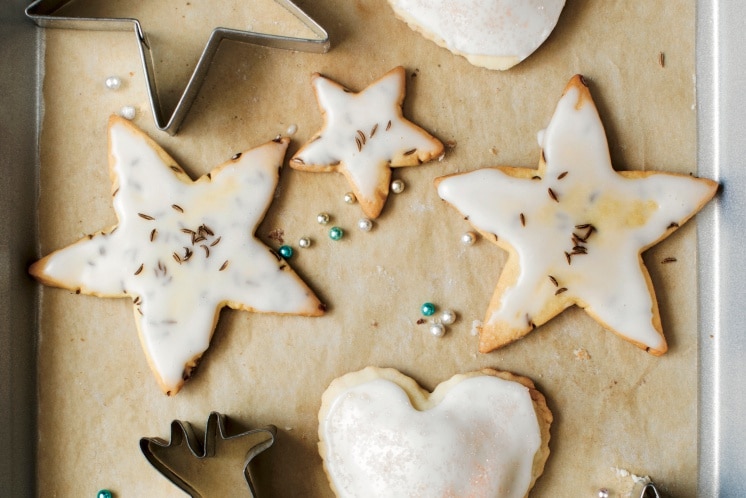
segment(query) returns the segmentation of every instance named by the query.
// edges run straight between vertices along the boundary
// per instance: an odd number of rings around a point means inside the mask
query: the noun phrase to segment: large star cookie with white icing
[[[508,259],[499,279],[480,332],[480,351],[488,352],[518,339],[572,305],[581,307],[606,328],[655,355],[662,355],[667,349],[654,290],[640,253],[669,235],[698,211],[715,195],[718,186],[715,182],[690,176],[646,171],[613,171],[605,132],[585,81],[578,75],[570,80],[547,128],[539,136],[542,153],[538,169],[511,167],[487,168],[437,179],[436,184],[439,196],[456,208],[489,240],[508,251]]]
[[[222,306],[250,311],[315,316],[323,314],[324,306],[283,259],[253,236],[273,197],[288,142],[288,138],[278,139],[239,154],[194,182],[163,149],[126,120],[113,116],[109,123],[110,165],[113,182],[113,203],[119,222],[114,228],[89,236],[34,263],[28,271],[43,283],[101,297],[129,297],[133,299],[135,322],[151,368],[164,392],[170,395],[177,393],[208,346]]]
[[[549,454],[549,433],[552,417],[544,398],[529,379],[491,369],[455,376],[440,385],[431,393],[424,390],[412,379],[395,370],[369,367],[334,380],[324,394],[319,415],[319,450],[332,488],[339,497],[484,497],[521,498],[526,496],[543,469]]]
[[[455,54],[463,56],[473,65],[491,69],[506,70],[524,60],[541,46],[554,29],[566,0],[388,0],[396,16],[406,22],[411,28]]]
[[[324,120],[324,126],[290,159],[290,164],[294,169],[317,172],[338,171],[346,176],[365,214],[372,218],[379,217],[388,196],[392,167],[417,166],[443,154],[443,144],[424,130],[406,119],[403,115],[401,106],[405,95],[405,71],[403,67],[397,67],[359,93],[354,93],[340,85],[318,74],[314,74],[312,82]]]

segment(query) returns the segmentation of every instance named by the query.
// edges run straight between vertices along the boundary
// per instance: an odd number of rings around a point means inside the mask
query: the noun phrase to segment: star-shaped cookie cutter
[[[144,437],[140,439],[140,448],[147,460],[162,474],[178,487],[194,498],[204,498],[230,496],[256,496],[249,471],[249,463],[256,456],[274,443],[277,428],[271,425],[261,428],[229,435],[226,429],[227,418],[220,413],[212,412],[208,417],[203,443],[201,443],[190,423],[174,419],[171,425],[171,438],[169,442],[159,438]],[[230,458],[232,456],[243,459],[237,462]],[[226,464],[237,464],[233,470]],[[241,474],[246,485],[242,483]],[[226,455],[230,450],[232,454]]]
[[[330,40],[327,32],[307,14],[290,0],[274,0],[289,11],[308,28],[312,31],[316,38],[291,37],[218,27],[213,30],[189,80],[171,116],[164,116],[155,79],[154,64],[150,44],[140,22],[133,18],[100,18],[65,16],[57,14],[62,8],[74,0],[35,0],[25,11],[26,15],[40,27],[103,31],[134,31],[137,40],[147,87],[149,100],[156,126],[171,135],[175,135],[197,95],[222,40],[232,40],[266,47],[315,53],[326,53],[330,48]]]

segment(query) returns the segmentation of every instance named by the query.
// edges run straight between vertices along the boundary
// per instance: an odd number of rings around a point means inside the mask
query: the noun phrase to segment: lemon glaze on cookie
[[[538,170],[512,167],[488,168],[441,178],[436,181],[439,195],[466,216],[472,225],[509,252],[508,262],[499,280],[480,333],[480,351],[487,352],[518,339],[573,304],[580,306],[607,328],[654,354],[663,354],[667,349],[652,284],[641,257],[642,252],[667,236],[697,212],[716,193],[716,182],[691,176],[641,171],[616,172],[612,168],[604,129],[587,87],[579,75],[569,83],[546,130],[539,137],[543,152]]]
[[[492,69],[505,70],[524,60],[541,46],[554,29],[564,5],[565,0],[389,0],[394,12],[412,28],[455,54],[463,56],[473,65]]]
[[[44,283],[102,297],[131,297],[134,302],[134,314],[141,341],[152,370],[165,393],[176,394],[208,346],[221,308],[225,306],[253,311],[289,314],[320,315],[324,309],[314,294],[281,258],[253,236],[272,199],[289,139],[273,141],[242,153],[193,182],[154,141],[124,119],[112,116],[109,124],[110,162],[113,185],[113,204],[119,223],[109,231],[97,233],[49,255],[32,265],[30,272]]]
[[[537,476],[533,474],[535,456],[542,445],[542,435],[529,389],[520,383],[489,375],[458,375],[438,386],[432,394],[422,392],[413,380],[389,369],[386,376],[373,375],[381,369],[369,369],[336,379],[325,394],[324,404],[329,408],[320,421],[320,449],[334,492],[340,497],[435,497],[458,496],[521,498],[527,494]]]

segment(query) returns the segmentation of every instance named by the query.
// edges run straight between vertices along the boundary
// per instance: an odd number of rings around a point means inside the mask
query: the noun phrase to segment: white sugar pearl
[[[133,106],[125,106],[121,108],[119,112],[120,116],[124,118],[129,120],[133,120],[135,118],[136,114],[136,108]]]
[[[344,201],[348,204],[353,204],[357,201],[356,196],[351,192],[347,192],[344,197]]]
[[[297,132],[298,128],[296,124],[292,124],[287,128],[286,133],[289,137],[293,135]]]
[[[373,223],[370,219],[366,218],[361,218],[358,222],[358,227],[361,231],[368,232],[373,228]]]
[[[303,237],[299,239],[298,245],[302,248],[307,248],[311,246],[311,239],[307,237]]]
[[[108,76],[110,77],[106,78],[105,83],[106,87],[112,90],[116,90],[120,88],[121,84],[121,80],[119,77],[115,76]]]
[[[429,325],[429,333],[436,337],[442,337],[445,333],[445,326],[441,323],[437,322],[435,322]]]
[[[597,493],[598,498],[609,498],[609,492],[606,488],[602,488],[598,490],[598,495]]]
[[[461,242],[465,245],[469,246],[473,245],[476,241],[477,235],[473,232],[465,232],[461,237]]]
[[[452,310],[448,309],[441,311],[440,319],[441,323],[442,323],[446,325],[450,325],[454,323],[455,322],[457,317],[455,312]]]
[[[398,194],[403,192],[405,188],[405,183],[401,180],[396,179],[398,180],[394,180],[391,184],[391,189],[393,193]]]
[[[328,224],[330,220],[330,215],[327,213],[323,212],[318,214],[316,219],[319,224],[324,225]]]

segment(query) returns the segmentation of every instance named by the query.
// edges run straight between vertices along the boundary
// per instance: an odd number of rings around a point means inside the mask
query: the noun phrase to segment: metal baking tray
[[[699,278],[699,497],[746,497],[746,427],[742,414],[746,408],[746,337],[742,331],[746,320],[746,261],[741,252],[746,213],[746,135],[742,132],[746,106],[746,59],[739,53],[746,44],[746,32],[739,26],[746,17],[746,3],[697,0],[697,49],[698,154],[699,174],[719,181],[723,187],[717,199],[698,215],[700,273]],[[0,454],[0,496],[36,496],[36,416],[37,390],[36,345],[38,338],[37,287],[26,274],[27,264],[35,257],[37,244],[36,204],[38,187],[38,130],[42,109],[40,95],[44,50],[42,33],[23,16],[27,0],[5,0],[0,3],[0,211],[0,428],[0,438],[7,447]]]
[[[24,16],[25,0],[5,0],[0,3],[0,211],[0,230],[6,234],[0,241],[0,438],[6,449],[0,452],[0,496],[15,497],[36,496],[35,480],[37,379],[36,357],[38,297],[36,287],[28,278],[25,268],[35,255],[37,242],[36,207],[38,176],[38,141],[40,66],[43,50],[41,34]]]
[[[700,267],[699,290],[699,497],[746,497],[746,427],[742,414],[746,408],[746,335],[743,330],[746,319],[746,260],[743,256],[744,227],[746,223],[746,171],[744,164],[746,141],[742,122],[746,112],[746,59],[741,51],[746,44],[746,32],[742,29],[741,20],[746,18],[746,3],[699,0],[697,6],[696,78],[698,114],[698,165],[700,175],[717,179],[722,185],[717,199],[698,217],[699,255]]]

